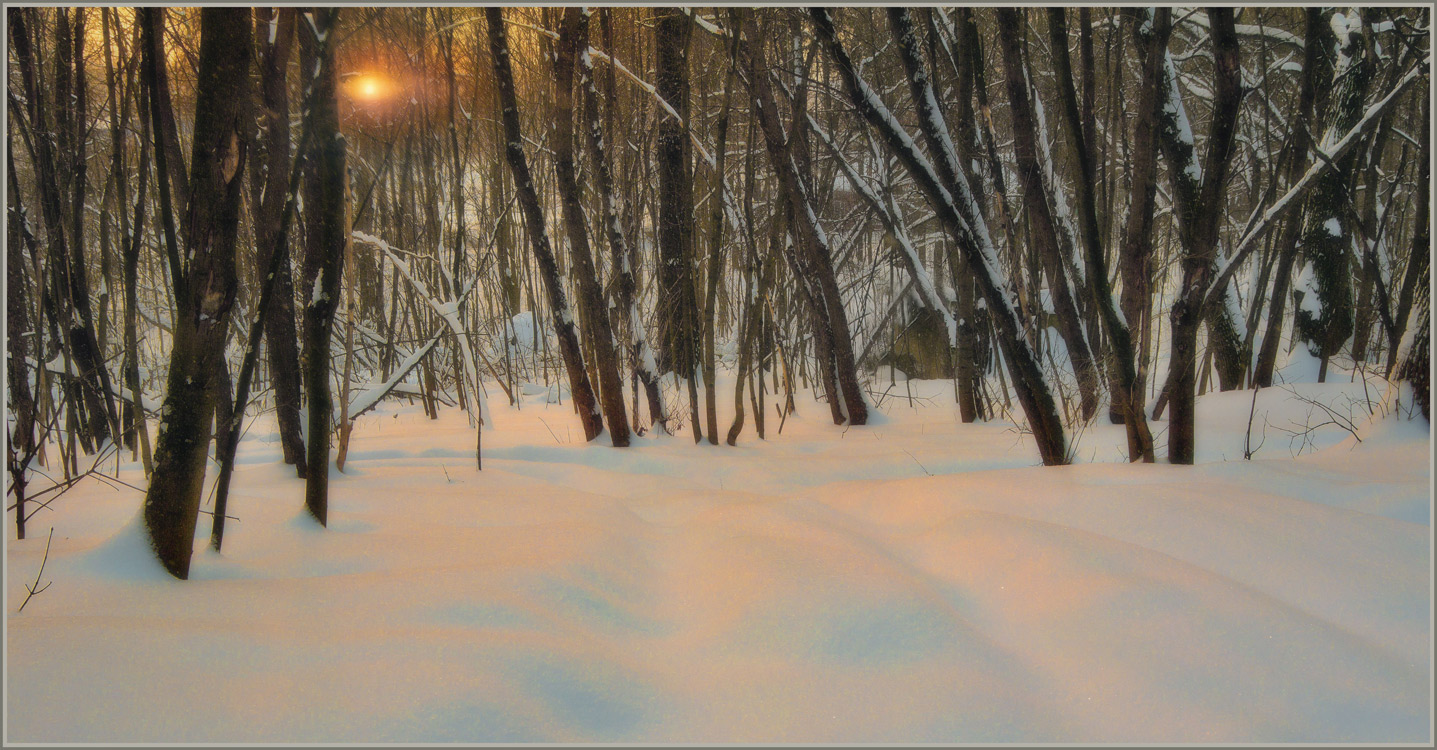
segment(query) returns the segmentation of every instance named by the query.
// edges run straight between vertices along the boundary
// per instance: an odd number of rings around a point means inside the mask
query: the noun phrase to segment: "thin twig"
[[[48,558],[48,554],[53,534],[53,527],[51,527],[47,539],[44,555],[34,583],[25,587],[28,593],[25,599],[22,603],[17,611],[17,615],[22,611],[32,597],[48,589],[53,582],[48,582],[43,586],[38,585]]]

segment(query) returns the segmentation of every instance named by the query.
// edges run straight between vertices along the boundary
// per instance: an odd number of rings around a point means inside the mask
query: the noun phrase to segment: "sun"
[[[357,101],[376,102],[385,99],[390,95],[390,83],[382,77],[374,74],[365,73],[353,77],[349,82],[348,88],[351,97]]]

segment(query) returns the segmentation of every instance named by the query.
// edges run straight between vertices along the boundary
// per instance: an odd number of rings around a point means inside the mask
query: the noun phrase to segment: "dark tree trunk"
[[[555,160],[564,218],[570,242],[571,267],[577,277],[579,302],[586,322],[592,329],[593,349],[598,379],[600,401],[614,447],[623,447],[629,445],[629,426],[623,394],[623,382],[619,375],[612,329],[602,289],[597,279],[582,206],[582,189],[574,160],[575,150],[573,92],[575,68],[578,56],[588,49],[588,11],[572,5],[565,10],[556,59]],[[587,70],[584,75],[586,88],[591,75]]]
[[[1412,247],[1393,316],[1394,324],[1389,340],[1389,358],[1386,370],[1389,377],[1396,365],[1400,338],[1405,331],[1420,284],[1425,298],[1430,283],[1428,279],[1430,263],[1430,173],[1431,139],[1423,139],[1418,158],[1419,170],[1417,201],[1415,207],[1415,225],[1412,240]],[[1427,101],[1423,107],[1422,132],[1430,132],[1431,104]]]
[[[1160,62],[1164,67],[1161,99],[1169,103],[1158,112],[1158,140],[1168,164],[1179,237],[1183,250],[1183,274],[1179,294],[1171,313],[1171,353],[1168,394],[1171,405],[1169,436],[1169,460],[1176,464],[1193,464],[1195,444],[1195,412],[1197,377],[1197,335],[1202,319],[1204,297],[1213,278],[1216,263],[1217,237],[1223,211],[1224,183],[1233,148],[1241,91],[1238,42],[1231,8],[1215,8],[1208,11],[1214,55],[1214,90],[1213,113],[1202,168],[1197,168],[1198,160],[1190,128],[1185,129],[1176,72],[1166,54]]]
[[[1414,390],[1414,395],[1424,417],[1430,422],[1430,380],[1431,376],[1430,361],[1430,312],[1431,304],[1429,276],[1424,275],[1418,280],[1416,317],[1413,323],[1413,330],[1407,334],[1412,337],[1402,362],[1399,378],[1410,382]]]
[[[638,313],[635,297],[636,286],[630,262],[631,251],[625,237],[615,205],[614,183],[605,142],[605,129],[599,111],[600,95],[589,55],[580,55],[578,62],[580,69],[580,83],[584,88],[584,116],[592,166],[601,209],[601,220],[611,252],[611,275],[615,289],[616,303],[613,314],[612,329],[629,331],[631,370],[644,387],[651,420],[658,425],[666,424],[659,388],[658,374],[653,369],[655,362],[643,321]],[[605,75],[604,100],[612,102],[616,96],[613,70],[610,65]],[[601,8],[599,14],[605,34],[605,45],[612,55],[607,22],[608,9]]]
[[[688,15],[677,9],[657,9],[654,26],[656,58],[655,86],[658,95],[676,111],[682,122],[665,112],[658,117],[656,155],[659,194],[658,257],[659,372],[663,374],[673,372],[690,381],[694,380],[698,360],[695,342],[697,315],[692,265],[694,254],[691,152],[687,130],[689,87],[687,51],[692,25]],[[701,433],[701,424],[693,424],[696,433]]]
[[[310,271],[308,285],[300,291],[306,301],[304,312],[304,377],[308,408],[305,507],[321,525],[327,525],[328,485],[333,409],[330,379],[330,349],[334,316],[337,309],[346,248],[349,240],[347,145],[340,131],[337,92],[337,78],[331,34],[336,30],[338,9],[317,7],[313,12],[313,28],[300,33],[302,59],[309,58],[311,65],[301,65],[301,70],[312,71],[310,112],[314,135],[304,156],[307,160],[304,207],[307,228],[306,267]]]
[[[516,187],[518,200],[525,217],[530,242],[548,297],[552,321],[556,332],[562,360],[569,379],[572,399],[583,426],[586,440],[593,440],[603,429],[599,407],[583,362],[578,335],[565,293],[560,281],[558,267],[548,238],[541,206],[522,147],[522,137],[507,36],[501,8],[485,8],[492,62],[499,94],[506,141],[505,155]]]
[[[265,345],[284,461],[295,466],[297,477],[306,478],[306,461],[301,416],[302,390],[294,304],[294,291],[288,233],[281,226],[292,160],[287,70],[295,33],[296,13],[294,7],[256,10],[257,29],[274,24],[273,44],[267,35],[261,36],[259,57],[264,168],[252,170],[255,182],[263,185],[256,190],[258,199],[254,203],[254,230],[259,246],[255,261],[260,268],[273,268],[275,291],[270,299],[264,331]]]
[[[705,391],[706,422],[709,442],[714,445],[719,444],[717,411],[715,346],[716,332],[716,307],[719,282],[724,270],[723,234],[726,197],[724,180],[731,98],[732,73],[724,78],[723,103],[716,128],[716,139],[713,191],[710,200],[711,209],[710,248],[707,267],[703,316],[703,350],[702,357]]]
[[[6,271],[6,317],[8,368],[6,377],[9,393],[9,409],[14,416],[14,426],[7,441],[7,465],[15,497],[15,520],[17,539],[24,540],[26,531],[26,467],[34,445],[35,404],[30,387],[30,369],[26,357],[31,353],[30,338],[32,334],[27,299],[25,270],[28,266],[24,259],[22,248],[22,232],[28,232],[27,219],[21,201],[13,154],[13,142],[6,140],[7,196]]]
[[[1074,368],[1080,394],[1082,418],[1087,421],[1097,413],[1099,374],[1091,352],[1074,295],[1074,288],[1066,272],[1060,248],[1057,222],[1051,212],[1038,155],[1037,127],[1028,94],[1028,78],[1022,52],[1023,21],[1017,8],[1002,8],[997,11],[999,38],[1003,56],[1019,179],[1024,192],[1025,205],[1032,222],[1031,240],[1036,246],[1043,263],[1059,330]],[[1101,274],[1102,265],[1091,271]],[[890,10],[891,16],[901,11]]]
[[[190,273],[179,300],[167,387],[155,457],[155,466],[143,510],[149,537],[160,560],[174,577],[187,579],[209,443],[209,424],[215,405],[213,375],[222,360],[229,318],[236,292],[235,251],[245,160],[248,152],[247,129],[251,40],[247,10],[208,8],[201,11],[201,48],[198,74],[191,183],[193,190],[187,214],[186,250]]]
[[[1086,136],[1074,86],[1068,52],[1065,11],[1061,8],[1050,8],[1048,14],[1055,78],[1062,105],[1060,113],[1076,155],[1079,175],[1075,183],[1081,236],[1091,292],[1107,333],[1112,360],[1109,370],[1114,382],[1111,391],[1112,401],[1127,426],[1129,460],[1153,462],[1155,458],[1152,439],[1141,403],[1142,384],[1138,377],[1130,327],[1114,300],[1109,283],[1096,209],[1096,180],[1090,141]]]
[[[1302,223],[1301,213],[1295,213],[1286,220],[1278,237],[1276,250],[1277,258],[1267,324],[1254,370],[1253,382],[1256,387],[1271,387],[1273,380],[1277,356],[1280,347],[1291,275],[1298,248],[1298,239]],[[1303,71],[1300,85],[1297,122],[1312,123],[1318,85],[1319,68],[1326,69],[1321,62],[1324,24],[1320,8],[1307,8],[1305,12],[1305,41]],[[1290,184],[1296,182],[1307,167],[1310,138],[1309,128],[1299,127],[1293,130],[1287,177]]]
[[[1316,300],[1307,300],[1296,310],[1295,332],[1313,355],[1321,360],[1319,380],[1324,379],[1330,358],[1338,353],[1351,335],[1353,328],[1353,297],[1350,249],[1354,235],[1349,196],[1351,187],[1355,186],[1361,150],[1355,149],[1336,161],[1336,169],[1328,170],[1320,178],[1307,199],[1300,246],[1311,271],[1313,284],[1305,292],[1316,296]],[[1363,115],[1365,97],[1372,77],[1363,30],[1349,33],[1346,45],[1339,39],[1337,49],[1339,62],[1334,71],[1333,89],[1325,138],[1339,137],[1356,125]]]

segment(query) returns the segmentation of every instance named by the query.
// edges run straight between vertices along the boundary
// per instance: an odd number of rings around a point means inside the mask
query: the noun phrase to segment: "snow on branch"
[[[1357,124],[1327,149],[1315,148],[1317,156],[1309,170],[1250,227],[1236,244],[1231,258],[1221,266],[1203,302],[1204,307],[1213,304],[1235,272],[1256,246],[1256,241],[1276,220],[1280,218],[1299,201],[1325,172],[1375,126],[1403,92],[1430,67],[1431,56],[1415,66],[1398,82],[1387,96],[1370,106]]]

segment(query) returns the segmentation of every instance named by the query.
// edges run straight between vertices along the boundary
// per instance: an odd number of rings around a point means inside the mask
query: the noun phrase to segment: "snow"
[[[1330,26],[1335,36],[1339,53],[1350,45],[1351,34],[1360,33],[1362,24],[1360,16],[1356,14],[1348,15],[1339,11],[1334,13],[1330,20]]]
[[[23,543],[7,531],[9,742],[1321,742],[1424,742],[1431,725],[1430,442],[1428,425],[1374,381],[1371,421],[1363,382],[1336,373],[1324,384],[1299,382],[1258,392],[1253,441],[1267,435],[1253,462],[1240,459],[1253,393],[1242,390],[1198,399],[1198,466],[1126,465],[1122,427],[1094,424],[1076,445],[1082,465],[1038,468],[1030,439],[1005,422],[959,424],[950,381],[874,382],[876,427],[836,428],[807,391],[780,433],[771,419],[766,442],[746,431],[735,449],[651,436],[625,450],[583,441],[568,403],[548,404],[549,388],[522,386],[525,401],[486,436],[483,473],[472,470],[472,430],[456,408],[431,422],[419,406],[389,400],[356,421],[345,473],[331,472],[330,528],[321,529],[303,513],[303,483],[283,464],[272,414],[260,415],[240,443],[224,554],[204,550],[209,516],[201,516],[191,581],[171,581],[152,561],[138,520],[141,492],[85,481],[34,519]],[[18,614],[13,611],[37,572],[48,527],[56,529],[43,579],[54,583]],[[1358,437],[1328,424],[1300,438],[1281,433],[1324,421],[1315,401],[1355,417]],[[1279,380],[1310,380],[1310,364],[1299,359],[1279,372]],[[120,478],[142,486],[141,467],[125,462]],[[720,371],[719,393],[732,392],[732,373]]]

